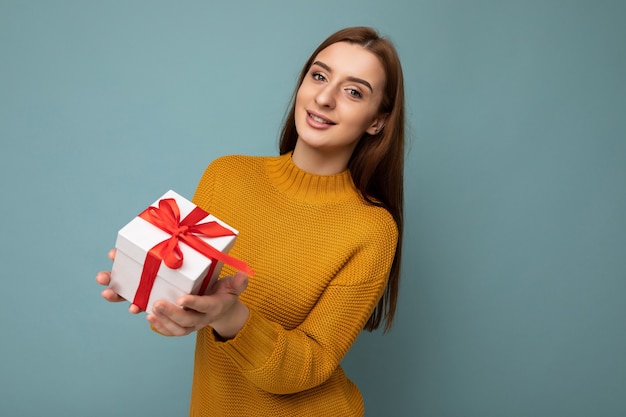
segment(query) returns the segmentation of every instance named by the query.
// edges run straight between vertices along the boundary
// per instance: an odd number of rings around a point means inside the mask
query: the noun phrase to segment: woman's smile
[[[309,111],[307,121],[312,127],[317,128],[326,128],[331,126],[335,124],[333,121],[317,113],[316,113]]]

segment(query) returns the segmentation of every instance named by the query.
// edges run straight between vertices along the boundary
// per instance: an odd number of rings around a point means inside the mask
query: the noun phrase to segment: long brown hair
[[[386,75],[385,89],[379,112],[387,115],[384,128],[375,135],[364,134],[357,144],[348,165],[354,183],[364,199],[373,205],[382,206],[390,212],[396,222],[398,230],[398,240],[386,290],[365,326],[365,330],[372,331],[378,328],[384,318],[386,332],[391,329],[396,309],[399,281],[402,248],[403,226],[403,209],[404,199],[403,186],[405,126],[404,90],[402,69],[398,55],[391,41],[379,35],[374,29],[366,27],[353,27],[341,30],[333,34],[320,44],[307,61],[300,74],[296,90],[282,128],[279,147],[281,155],[294,150],[298,137],[295,122],[295,96],[316,57],[323,49],[337,42],[347,42],[361,46],[377,56],[381,62]]]

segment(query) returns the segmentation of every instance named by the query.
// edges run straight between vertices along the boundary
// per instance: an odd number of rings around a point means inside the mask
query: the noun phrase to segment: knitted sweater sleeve
[[[369,235],[363,239],[358,248],[340,269],[303,322],[294,329],[286,329],[277,323],[270,321],[253,309],[245,326],[234,339],[219,344],[221,348],[232,360],[250,382],[264,391],[277,394],[295,393],[318,386],[329,378],[360,333],[383,293],[394,256],[397,239],[397,230],[391,216],[383,216],[370,229]]]

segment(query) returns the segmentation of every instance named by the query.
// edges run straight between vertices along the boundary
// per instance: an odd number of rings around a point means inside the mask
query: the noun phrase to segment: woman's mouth
[[[327,119],[315,114],[309,112],[307,113],[309,117],[309,118],[313,120],[313,121],[322,124],[331,125],[335,124],[333,122]]]

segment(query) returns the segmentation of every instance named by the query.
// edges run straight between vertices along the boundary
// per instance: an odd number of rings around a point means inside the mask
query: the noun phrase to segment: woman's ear
[[[381,114],[376,117],[372,123],[368,128],[366,131],[366,133],[372,136],[378,134],[384,127],[387,120],[388,114]]]

